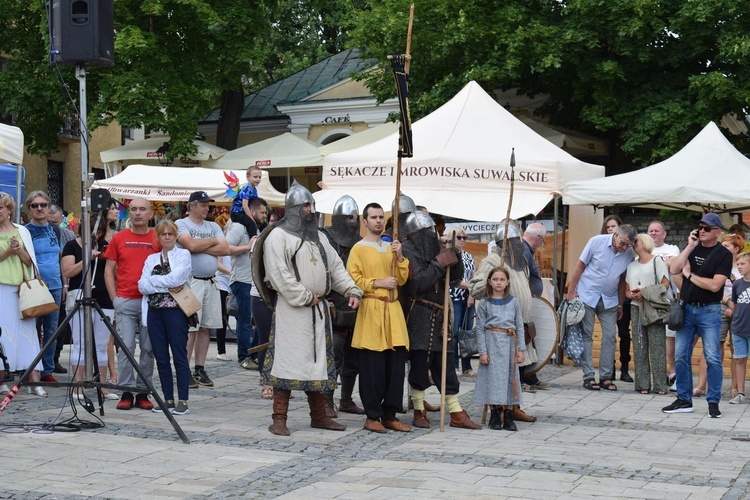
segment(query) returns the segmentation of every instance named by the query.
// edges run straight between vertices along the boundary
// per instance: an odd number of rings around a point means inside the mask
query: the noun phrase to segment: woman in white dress
[[[12,222],[15,205],[13,198],[5,192],[0,192],[0,311],[0,342],[7,357],[10,371],[18,371],[27,369],[29,365],[40,352],[40,347],[36,329],[35,318],[20,319],[18,300],[18,286],[23,280],[24,274],[29,279],[32,275],[32,263],[36,264],[34,249],[30,235],[27,229]],[[33,382],[39,381],[39,371],[42,367],[41,359],[29,376],[29,380]],[[41,387],[28,387],[28,393],[47,398],[47,392]],[[0,393],[9,394],[9,387],[3,383],[0,387]],[[5,378],[5,370],[0,372],[0,380]]]

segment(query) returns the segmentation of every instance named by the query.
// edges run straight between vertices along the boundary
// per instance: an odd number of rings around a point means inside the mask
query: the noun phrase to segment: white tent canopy
[[[261,141],[228,152],[220,158],[203,164],[207,168],[211,168],[227,170],[231,169],[244,171],[249,167],[254,165],[263,168],[264,170],[299,167],[314,167],[323,165],[323,159],[316,145],[289,132]]]
[[[0,123],[0,163],[10,163],[19,165],[23,163],[24,145],[24,139],[23,134],[20,128]]]
[[[522,123],[493,99],[475,82],[470,82],[456,96],[434,112],[413,124],[414,158],[403,158],[401,190],[433,212],[471,220],[499,220],[505,217],[510,191],[510,156],[515,147],[515,191],[511,215],[515,218],[540,212],[564,184],[574,179],[596,178],[605,175],[603,167],[582,162],[555,146]],[[327,155],[324,161],[323,190],[314,194],[319,211],[330,213],[335,202],[345,193],[353,196],[361,208],[370,202],[378,202],[388,211],[395,194],[395,169],[397,164],[398,134],[394,133],[382,139],[356,149]]]
[[[94,182],[93,188],[107,188],[114,197],[123,198],[132,198],[141,197],[152,201],[187,202],[191,192],[199,190],[205,190],[210,197],[218,202],[228,202],[226,180],[222,171],[204,168],[187,168],[159,167],[147,165],[130,165],[121,173],[112,177]],[[258,194],[272,206],[284,206],[284,195],[273,188],[268,177],[268,173],[264,171],[262,180],[258,188]],[[243,172],[235,172],[241,185],[245,183]]]
[[[750,208],[750,192],[746,189],[750,182],[750,160],[733,147],[713,122],[709,122],[698,135],[673,156],[663,161],[636,171],[599,179],[571,182],[565,186],[563,202],[569,205],[588,204],[601,206],[621,205],[701,211],[705,209],[718,212],[739,211]]]
[[[100,157],[103,163],[108,164],[116,162],[159,165],[157,151],[161,147],[170,141],[169,136],[161,136],[147,139],[140,141],[135,141],[122,146],[104,151],[100,152]],[[218,158],[227,153],[227,150],[203,141],[197,140],[193,140],[198,150],[196,154],[184,159],[175,159],[173,166],[198,166],[202,162]]]
[[[319,147],[321,154],[324,155],[346,151],[360,147],[388,136],[398,131],[399,124],[395,122],[389,122],[368,129]]]

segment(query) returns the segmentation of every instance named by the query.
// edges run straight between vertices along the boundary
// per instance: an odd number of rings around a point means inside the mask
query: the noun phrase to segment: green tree
[[[414,116],[424,116],[451,97],[470,80],[477,80],[486,90],[518,88],[521,94],[534,98],[549,96],[538,112],[556,123],[608,137],[614,149],[615,171],[661,159],[672,154],[707,123],[731,112],[744,117],[743,107],[750,103],[750,17],[744,5],[727,0],[688,2],[680,0],[509,0],[501,3],[476,0],[458,3],[444,0],[416,5],[410,86]],[[372,0],[367,11],[354,13],[350,43],[385,63],[386,54],[404,52],[409,0]],[[381,100],[396,94],[390,74],[386,71],[361,75]]]
[[[87,68],[88,130],[115,120],[125,127],[164,131],[171,136],[170,155],[177,157],[194,152],[193,140],[197,124],[211,109],[220,106],[222,110],[218,130],[218,145],[230,149],[235,148],[245,95],[304,68],[343,49],[345,36],[343,20],[360,0],[227,0],[220,2],[205,0],[117,0],[115,4],[115,66],[103,68]],[[29,151],[49,155],[56,150],[64,115],[72,110],[55,68],[48,63],[48,33],[45,4],[42,0],[6,0],[0,12],[0,55],[5,59],[5,70],[0,72],[0,116],[11,116],[24,131]],[[72,68],[62,66],[61,70],[73,98],[77,98],[78,87]]]

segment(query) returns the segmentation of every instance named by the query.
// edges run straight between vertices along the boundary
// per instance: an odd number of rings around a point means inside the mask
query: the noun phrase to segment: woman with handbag
[[[458,335],[459,330],[472,330],[474,321],[474,298],[469,294],[468,287],[475,270],[475,262],[471,254],[463,250],[467,240],[467,236],[463,228],[459,226],[454,226],[447,229],[442,236],[445,241],[451,241],[455,236],[455,245],[459,249],[464,268],[464,276],[460,282],[451,283],[450,292],[454,310],[453,333],[453,340],[455,367],[458,376],[476,377],[476,373],[472,369],[471,356],[459,357]],[[461,365],[459,369],[459,358]]]
[[[32,277],[32,268],[37,267],[32,240],[27,229],[12,222],[15,205],[13,198],[9,194],[0,191],[0,311],[0,342],[7,357],[10,371],[25,370],[41,350],[36,330],[36,317],[21,319],[19,311],[18,287],[26,277]],[[42,364],[40,360],[29,376],[29,380],[35,382],[39,381]],[[47,398],[47,392],[41,387],[28,387],[28,393]],[[9,387],[3,383],[0,387],[0,394],[9,394]],[[4,379],[6,372],[0,370],[0,380]]]
[[[653,238],[646,234],[639,234],[632,245],[638,259],[628,265],[626,272],[626,297],[631,299],[631,311],[635,369],[634,390],[648,395],[652,389],[658,394],[663,395],[667,394],[669,385],[666,376],[666,332],[663,317],[655,317],[646,309],[654,303],[653,298],[661,293],[665,301],[669,301],[663,294],[669,289],[669,272],[665,262],[651,254],[654,248]]]
[[[174,222],[165,219],[158,223],[155,229],[158,241],[162,248],[161,252],[153,254],[146,259],[138,286],[144,297],[144,305],[142,309],[147,317],[145,322],[148,326],[152,347],[156,362],[164,398],[171,413],[179,415],[189,414],[188,398],[191,375],[187,354],[188,318],[179,306],[172,293],[180,292],[190,280],[191,268],[191,255],[189,251],[175,246],[178,230]],[[175,405],[173,379],[170,361],[170,349],[175,368],[177,381],[178,401]],[[151,411],[162,412],[158,406]]]
[[[83,297],[84,279],[91,281],[92,298],[96,300],[111,322],[114,318],[114,307],[106,287],[104,275],[106,261],[101,255],[107,243],[104,239],[106,232],[106,225],[99,225],[96,234],[92,234],[97,219],[91,216],[90,223],[92,232],[91,253],[91,270],[83,273],[83,252],[81,234],[83,228],[79,226],[79,237],[66,243],[62,251],[61,268],[63,274],[68,280],[68,292],[66,304],[66,314],[70,314],[75,306],[77,300]],[[84,309],[80,308],[70,320],[72,338],[71,363],[73,382],[82,382],[85,370],[84,347]],[[92,314],[93,335],[99,382],[105,382],[108,366],[108,355],[107,348],[111,335],[103,318],[95,310]],[[102,388],[104,399],[119,400],[119,396]],[[79,387],[75,391],[73,397],[80,401],[84,401],[83,389]]]

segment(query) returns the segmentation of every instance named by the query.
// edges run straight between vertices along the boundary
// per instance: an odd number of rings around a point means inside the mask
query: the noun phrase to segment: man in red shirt
[[[133,199],[129,206],[131,227],[115,234],[110,242],[104,255],[107,260],[105,271],[105,282],[114,306],[116,329],[125,346],[135,358],[136,332],[140,333],[139,345],[140,349],[139,366],[142,373],[150,379],[154,369],[154,358],[146,325],[142,324],[141,295],[138,285],[146,258],[150,255],[160,250],[154,230],[147,226],[152,215],[150,202],[144,199]],[[123,393],[117,409],[128,410],[135,406],[149,411],[154,407],[148,396],[145,383],[139,377],[136,382],[136,373],[121,348],[117,356],[118,385],[138,387],[140,393],[134,398],[133,394],[127,391]]]

